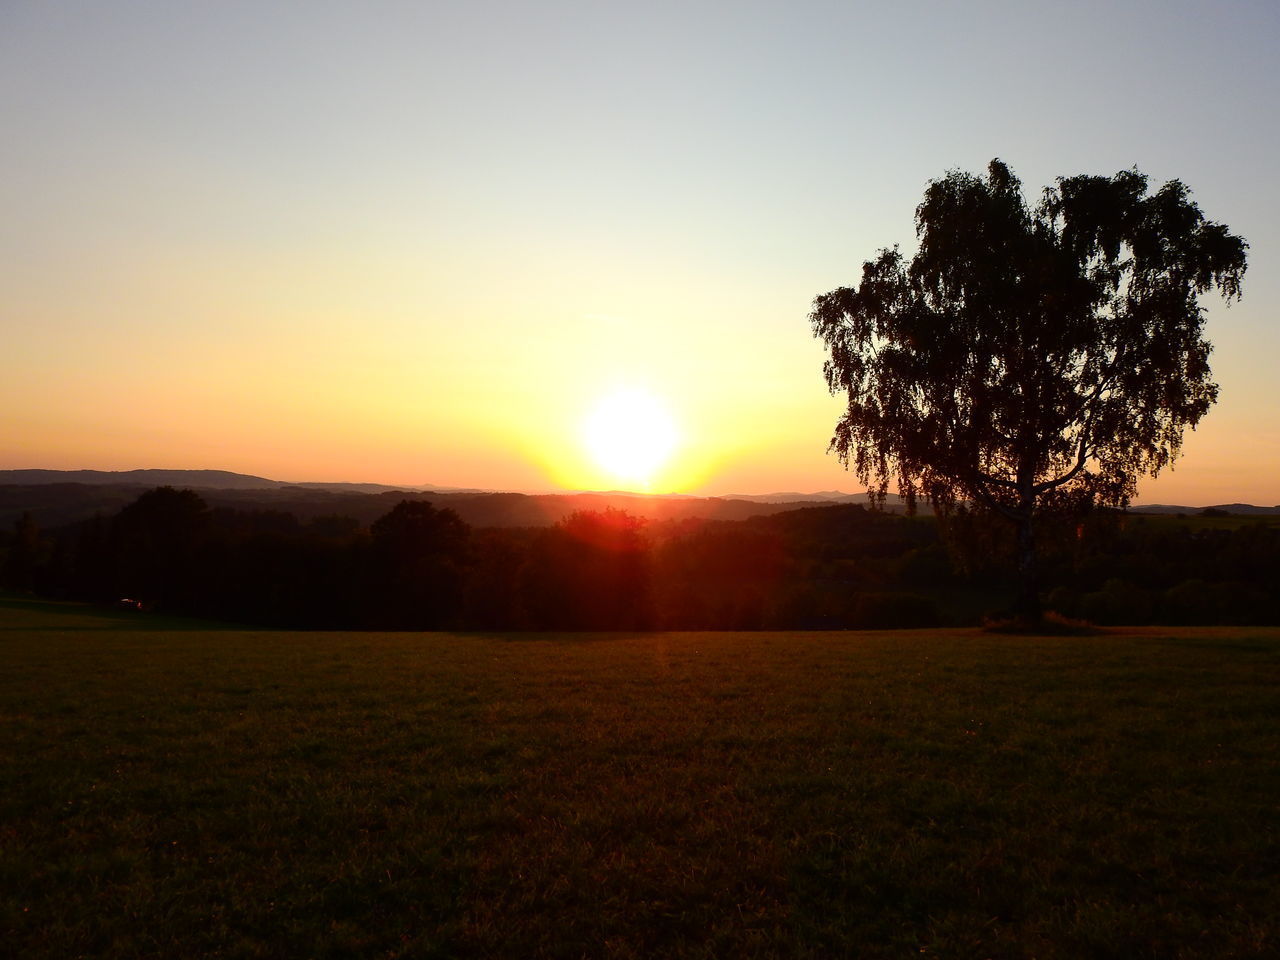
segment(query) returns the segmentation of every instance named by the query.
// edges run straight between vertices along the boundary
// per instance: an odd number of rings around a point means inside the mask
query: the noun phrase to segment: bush
[[[1045,604],[1046,609],[1068,618],[1076,616],[1079,610],[1081,598],[1079,592],[1068,587],[1059,586],[1051,591],[1046,597]]]
[[[1138,625],[1152,622],[1155,612],[1156,596],[1152,591],[1139,587],[1128,581],[1119,579],[1110,579],[1104,585],[1102,590],[1084,595],[1080,600],[1078,612],[1080,616],[1091,622],[1110,625]]]

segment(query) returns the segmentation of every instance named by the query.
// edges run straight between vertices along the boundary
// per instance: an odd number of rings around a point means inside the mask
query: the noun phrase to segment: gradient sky
[[[671,413],[677,449],[652,489],[704,494],[862,489],[825,449],[840,408],[822,383],[823,350],[807,327],[812,297],[858,279],[861,263],[885,245],[914,245],[913,214],[927,181],[955,168],[979,171],[996,155],[1010,164],[1032,196],[1058,176],[1139,168],[1155,181],[1182,178],[1204,210],[1252,244],[1243,303],[1208,302],[1220,402],[1188,440],[1177,469],[1141,486],[1141,502],[1280,504],[1280,392],[1277,387],[1280,226],[1280,6],[1272,2],[936,3],[36,2],[0,1],[0,334],[0,468],[220,468],[291,480],[343,480],[533,490],[621,486],[583,450],[582,429],[606,395],[640,390]]]

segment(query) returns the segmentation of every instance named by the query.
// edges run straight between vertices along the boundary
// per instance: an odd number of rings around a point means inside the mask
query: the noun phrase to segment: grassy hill
[[[270,632],[16,600],[0,602],[0,935],[16,956],[355,957],[1265,957],[1280,947],[1280,813],[1280,629],[1130,629],[1090,638],[1015,638],[960,630],[907,632],[480,635]]]

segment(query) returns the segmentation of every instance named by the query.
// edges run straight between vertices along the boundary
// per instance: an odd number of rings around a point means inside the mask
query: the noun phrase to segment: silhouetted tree
[[[706,523],[666,542],[656,552],[654,566],[664,626],[679,629],[757,629],[768,624],[789,565],[786,538],[781,530],[738,522]]]
[[[40,538],[39,527],[29,511],[24,511],[14,523],[14,530],[2,571],[4,581],[7,585],[25,590],[31,589],[35,584],[36,573],[40,552]]]
[[[577,511],[541,533],[532,545],[520,584],[524,607],[533,627],[597,630],[646,628],[652,622],[652,603],[649,546],[643,534],[644,520],[609,507],[604,511]]]
[[[115,578],[114,573],[115,558],[113,554],[109,523],[99,514],[72,526],[69,532],[72,542],[70,551],[71,561],[65,573],[66,581],[62,585],[70,596],[101,602],[112,599]]]
[[[402,628],[433,629],[449,625],[461,601],[462,566],[470,530],[452,509],[436,509],[427,501],[403,500],[389,512],[373,523],[370,530],[374,570],[377,580],[373,593],[381,598],[383,608],[375,613],[374,621],[380,625]]]
[[[525,528],[489,529],[476,530],[469,545],[467,575],[465,584],[463,621],[468,629],[518,629],[526,624],[525,613],[520,596],[521,570],[528,554],[530,543],[538,537],[538,531]]]
[[[944,519],[962,503],[1003,516],[1017,527],[1020,616],[1035,620],[1040,614],[1034,571],[1036,519],[1041,513],[1095,503],[1125,507],[1140,475],[1154,474],[1177,458],[1184,428],[1195,426],[1216,398],[1198,297],[1216,287],[1228,301],[1239,298],[1248,245],[1221,225],[1206,220],[1178,180],[1148,195],[1146,177],[1134,169],[1114,175],[1060,178],[1033,209],[1025,203],[1017,177],[999,160],[991,161],[986,179],[956,171],[930,183],[916,212],[919,252],[908,262],[895,246],[864,265],[861,286],[840,288],[816,298],[810,316],[813,331],[829,348],[825,371],[828,388],[847,401],[830,446],[882,500],[892,481],[910,504],[925,495]]]
[[[112,532],[117,563],[115,584],[118,594],[150,602],[163,609],[192,613],[195,598],[203,593],[205,574],[199,567],[199,550],[208,528],[209,510],[200,496],[192,490],[163,486],[144,493],[122,510],[115,520]]]

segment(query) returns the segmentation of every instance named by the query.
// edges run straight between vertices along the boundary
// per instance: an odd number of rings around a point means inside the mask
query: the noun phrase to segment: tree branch
[[[1012,489],[1017,489],[1018,485],[1016,481],[1005,478],[997,477],[986,474],[980,470],[976,470],[975,474],[978,480],[982,482],[1005,487]]]
[[[974,485],[974,491],[978,499],[988,508],[1000,514],[1011,521],[1016,521],[1022,519],[1021,513],[1000,502],[978,483]],[[1010,481],[998,481],[998,478],[991,478],[1003,484],[1017,487]],[[979,478],[985,478],[982,474],[978,473]]]
[[[1082,429],[1076,463],[1066,474],[1053,480],[1047,481],[1034,485],[1032,489],[1033,496],[1038,496],[1068,482],[1073,479],[1083,470],[1088,458],[1088,446],[1090,425],[1087,421]]]

